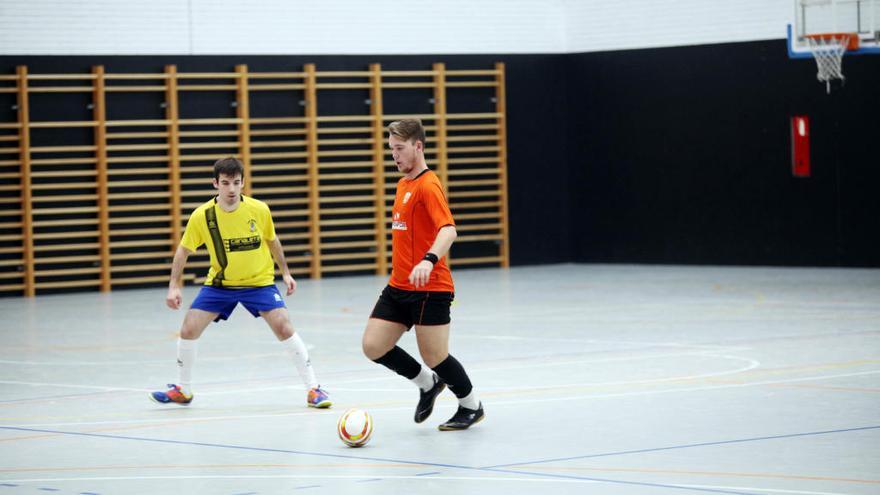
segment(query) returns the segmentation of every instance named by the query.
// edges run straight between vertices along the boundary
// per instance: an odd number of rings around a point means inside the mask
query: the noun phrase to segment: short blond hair
[[[426,133],[421,121],[418,119],[402,119],[404,120],[393,121],[387,128],[390,135],[392,135],[407,141],[421,141],[425,147],[426,145]]]

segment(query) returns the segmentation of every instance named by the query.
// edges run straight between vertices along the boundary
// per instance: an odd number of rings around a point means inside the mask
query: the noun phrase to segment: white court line
[[[820,380],[877,374],[880,374],[880,369],[871,371],[843,374],[806,377],[783,380],[773,380],[735,384],[729,384],[709,386],[684,388],[665,389],[650,391],[629,392],[595,395],[586,395],[541,399],[533,399],[513,401],[491,402],[492,406],[499,405],[517,405],[529,403],[553,402],[571,400],[593,399],[660,394],[682,392],[693,392],[715,390],[731,388],[741,388],[755,386],[790,383],[796,382]]]
[[[709,344],[692,344],[677,342],[626,341],[616,340],[592,339],[559,338],[539,337],[528,337],[508,335],[482,335],[456,334],[455,339],[486,340],[518,341],[557,342],[565,342],[589,344],[606,344],[623,345],[629,347],[676,347],[700,349],[728,352],[750,350],[752,347]]]
[[[694,352],[690,353],[678,353],[649,356],[625,356],[584,360],[576,361],[545,363],[507,367],[485,368],[474,368],[480,371],[489,371],[530,368],[552,366],[563,364],[599,363],[606,362],[638,360],[648,358],[671,357],[677,357],[691,355],[706,355],[702,352]],[[120,391],[149,392],[153,389],[139,388],[113,387],[93,385],[87,385],[41,382],[6,381],[0,379],[0,384],[37,386],[42,387],[73,388],[109,391]],[[205,392],[200,392],[200,395],[221,395],[241,393],[246,393],[252,391],[267,391],[293,387],[289,385],[266,387],[259,389],[248,388],[244,389],[228,389],[223,391]],[[384,374],[373,378],[367,378],[337,381],[338,384],[349,384],[400,379],[397,375]],[[223,385],[228,388],[228,383]]]
[[[617,484],[615,480],[604,481],[587,479],[555,478],[542,476],[525,478],[486,476],[448,476],[441,474],[428,476],[396,475],[290,475],[179,475],[157,476],[95,477],[9,479],[0,480],[7,483],[44,483],[49,482],[118,481],[199,480],[265,480],[288,479],[327,480],[423,480],[428,479],[432,481],[467,481],[551,483],[569,483],[588,484],[604,483]],[[644,482],[646,484],[654,484],[672,488],[676,487],[700,489],[736,491],[751,491],[771,493],[781,493],[795,495],[853,495],[846,493],[762,488],[756,487],[740,487],[709,485],[697,485],[674,483],[662,483]],[[633,482],[638,484],[643,482]]]
[[[782,380],[774,380],[737,384],[714,385],[699,387],[663,389],[659,390],[592,395],[586,395],[540,399],[531,398],[522,400],[500,401],[492,401],[486,403],[492,407],[499,406],[517,406],[523,404],[529,404],[549,402],[584,400],[659,394],[708,391],[732,388],[738,388],[805,381],[817,381],[821,380],[865,375],[880,374],[880,370],[832,375],[824,375]],[[141,424],[175,422],[195,422],[213,420],[234,420],[269,417],[276,417],[299,416],[309,414],[316,415],[316,411],[270,414],[182,418],[178,417],[159,419],[108,421],[29,424],[0,424],[5,427],[34,428],[43,428],[63,426],[85,426],[127,424]],[[370,411],[395,411],[399,410],[412,411],[412,406],[395,406],[393,407],[371,407]],[[336,415],[328,410],[325,416],[335,420]]]
[[[701,489],[730,490],[742,490],[772,493],[780,493],[800,495],[854,495],[850,493],[834,492],[822,492],[798,490],[775,489],[752,487],[734,487],[726,486],[704,485],[676,484],[676,486]]]
[[[477,366],[472,368],[472,372],[502,371],[513,369],[517,370],[578,364],[590,364],[610,362],[641,360],[670,357],[694,356],[711,357],[721,357],[749,362],[747,366],[733,370],[697,375],[689,375],[655,379],[612,382],[582,383],[555,385],[548,388],[557,388],[591,386],[601,386],[691,380],[745,372],[760,366],[760,362],[749,358],[708,353],[704,352],[675,353],[644,356],[625,356],[606,358],[539,363],[527,365],[515,365],[486,368]],[[362,388],[353,389],[334,386],[341,384],[367,383],[367,382],[399,380],[397,375],[386,374],[373,378],[365,378],[328,382],[328,389],[333,390],[372,392],[398,392],[411,391],[411,388],[402,389],[398,388],[392,389]],[[199,394],[214,396],[234,394],[243,394],[293,388],[290,384],[257,388],[250,387],[246,389],[227,389],[221,391],[203,392]],[[525,390],[521,387],[479,387],[485,391]]]
[[[752,370],[760,366],[760,362],[753,359],[734,356],[705,354],[705,356],[731,359],[736,360],[745,361],[749,364],[740,368],[724,371],[702,374],[678,376],[654,379],[601,382],[594,382],[578,383],[555,385],[544,385],[533,387],[544,389],[586,387],[596,387],[621,385],[642,384],[658,383],[674,381],[687,381],[717,377],[740,373]],[[523,390],[523,387],[480,387],[480,391],[500,391]]]
[[[760,367],[760,362],[754,359],[725,355],[718,355],[706,353],[677,353],[657,356],[649,356],[647,358],[693,356],[716,357],[744,361],[748,362],[746,366],[731,370],[703,374],[676,376],[664,378],[605,382],[592,382],[551,385],[536,385],[530,389],[618,386],[617,385],[660,383],[674,381],[687,381],[724,376],[748,371]],[[480,372],[516,369],[527,369],[554,366],[589,363],[637,360],[645,357],[622,357],[594,360],[583,360],[537,364],[525,366],[516,366],[489,368],[474,368]],[[235,389],[200,393],[200,395],[216,396],[234,394],[243,394],[295,388],[299,388],[290,384],[257,388],[250,388],[242,390]],[[328,385],[328,389],[339,391],[400,393],[412,393],[412,387],[388,389],[366,388],[347,388]],[[399,380],[395,375],[379,377],[375,379],[364,379],[336,381],[335,384],[346,384],[366,382],[381,380]],[[480,387],[480,392],[489,392],[523,390],[530,390],[528,387],[520,386],[518,387]]]
[[[538,477],[523,478],[490,476],[477,477],[434,475],[430,476],[380,475],[366,473],[362,475],[222,475],[133,476],[127,477],[85,477],[61,478],[0,479],[0,482],[13,483],[33,483],[56,482],[85,481],[135,481],[158,480],[197,480],[262,479],[295,479],[328,480],[340,479],[347,480],[371,480],[375,479],[388,480],[424,480],[428,479],[434,481],[491,481],[547,483],[600,483],[600,481],[581,479]],[[427,465],[416,467],[429,468],[434,466]],[[486,474],[493,474],[491,470],[486,470]]]
[[[33,382],[12,381],[4,380],[0,380],[0,384],[19,385],[23,385],[40,387],[72,388],[111,391],[122,391],[145,392],[151,391],[151,389],[132,388],[124,387],[114,387],[91,385],[63,384],[55,383]],[[20,399],[24,401],[29,399]]]
[[[59,361],[55,362],[43,361],[26,361],[6,360],[0,359],[0,364],[26,365],[41,366],[126,366],[159,365],[167,366],[174,363],[174,354],[169,352],[169,358],[163,359],[134,361],[136,360],[122,361]],[[200,357],[199,362],[232,361],[239,361],[245,359],[263,359],[267,357],[283,356],[284,352],[279,349],[279,351],[266,353],[225,356],[216,356]],[[307,346],[307,350],[312,350],[315,346]]]

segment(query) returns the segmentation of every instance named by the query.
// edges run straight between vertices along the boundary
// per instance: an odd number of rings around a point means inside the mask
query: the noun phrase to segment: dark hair
[[[396,136],[407,141],[421,141],[425,147],[427,145],[426,134],[421,121],[417,119],[406,119],[393,122],[388,126],[388,132],[392,135]]]
[[[232,157],[226,157],[228,158],[223,158],[216,161],[213,167],[215,180],[219,180],[221,174],[233,177],[237,175],[243,177],[244,168],[242,162],[236,158]]]

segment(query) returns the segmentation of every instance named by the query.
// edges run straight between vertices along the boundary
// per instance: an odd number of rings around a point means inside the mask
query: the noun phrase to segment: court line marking
[[[411,461],[348,455],[269,448],[173,440],[144,437],[134,437],[117,435],[49,430],[0,426],[0,429],[79,436],[120,440],[127,440],[204,447],[287,454],[374,461],[467,470],[477,472],[496,472],[540,477],[545,478],[589,481],[607,483],[704,492],[721,493],[736,495],[757,495],[753,493],[706,488],[697,488],[668,484],[630,481],[548,473],[536,473],[503,469],[485,468],[433,462]],[[60,479],[37,479],[29,480],[35,482],[60,481]],[[7,479],[2,481],[13,482],[26,482],[22,480]],[[73,480],[87,480],[87,478],[77,478]],[[247,478],[247,475],[234,478]]]
[[[503,464],[490,466],[486,466],[486,469],[493,469],[505,467],[520,466],[575,460],[587,459],[654,452],[700,447],[722,445],[780,439],[842,433],[880,429],[880,425],[841,429],[768,436],[729,440],[678,445],[652,448],[584,455],[524,462]]]
[[[56,482],[85,481],[135,481],[158,480],[241,479],[304,479],[319,480],[348,479],[365,481],[380,480],[424,480],[425,476],[413,475],[396,475],[378,476],[368,473],[361,475],[297,475],[293,474],[281,475],[197,475],[139,476],[50,478],[14,479],[4,481],[12,483],[33,483]],[[599,481],[574,479],[549,479],[529,477],[519,477],[515,478],[494,476],[490,477],[484,476],[437,476],[430,479],[446,481],[505,481],[530,482],[595,483]]]
[[[491,402],[491,407],[564,401],[584,400],[659,394],[706,391],[790,383],[802,381],[811,381],[867,375],[880,374],[880,369],[870,371],[805,377],[790,379],[700,386],[601,394],[553,397],[536,399],[532,398],[520,400],[498,401]],[[111,425],[116,424],[143,424],[147,426],[151,424],[234,420],[268,417],[296,416],[307,414],[322,414],[318,411],[252,415],[239,415],[187,418],[177,418],[121,420],[82,422],[11,424],[0,424],[0,428],[13,427],[36,427],[83,426]],[[396,406],[382,407],[384,403],[365,404],[362,406],[385,411],[398,410],[409,410],[412,406]],[[484,394],[485,397],[497,396],[501,394]],[[516,395],[534,391],[529,389]],[[186,411],[182,407],[177,410]],[[168,408],[162,410],[172,412]]]
[[[711,471],[703,471],[647,468],[581,467],[561,467],[557,466],[543,467],[532,465],[530,469],[543,469],[557,471],[582,472],[586,471],[593,472],[601,472],[650,474],[681,475],[715,477],[760,478],[790,480],[825,481],[866,484],[880,484],[880,480],[843,478],[824,476],[812,476],[788,474]]]
[[[550,473],[541,473],[503,468],[573,460],[634,454],[679,449],[801,437],[880,429],[880,426],[870,426],[749,438],[691,444],[578,456],[481,467],[475,467],[431,462],[411,461],[327,453],[209,443],[91,433],[43,430],[0,426],[1,429],[112,439],[229,449],[277,453],[386,462],[410,465],[442,467],[475,471],[508,473],[556,479],[566,479],[632,485],[660,488],[679,489],[745,495],[753,495],[748,492],[740,492],[738,487],[717,487],[705,485],[685,485],[639,482]],[[12,479],[2,480],[8,482],[41,482],[62,480],[52,479],[16,480]],[[206,476],[193,477],[158,477],[152,479],[200,479]],[[209,476],[206,478],[250,478],[249,474],[242,476]],[[772,490],[756,488],[752,490],[767,492]],[[88,480],[91,478],[74,478],[71,480]],[[790,491],[781,493],[806,493],[804,492]],[[130,477],[127,479],[151,479]],[[126,478],[107,478],[106,479],[124,479]],[[358,475],[357,479],[364,478]]]
[[[81,389],[100,390],[109,392],[118,391],[145,392],[149,392],[151,389],[147,389],[124,387],[116,387],[92,385],[64,384],[41,382],[26,382],[22,381],[0,380],[0,384],[17,385],[22,385],[40,387],[72,388]]]
[[[693,485],[689,484],[684,486],[698,488],[702,487],[722,489],[741,490],[749,490],[770,493],[780,493],[798,495],[851,495],[853,494],[838,492],[822,492],[798,490],[761,488],[755,487],[735,487],[706,485]]]
[[[716,355],[706,351],[671,353],[647,356],[625,356],[547,363],[539,363],[516,366],[517,369],[576,364],[611,362],[687,356],[712,356]],[[69,388],[93,390],[98,390],[106,392],[117,392],[121,391],[134,392],[149,392],[153,389],[122,387],[118,387],[40,382],[6,381],[0,380],[0,384],[4,384],[43,387]],[[249,387],[244,390],[224,390],[200,392],[203,396],[235,394],[246,392],[277,390],[294,387],[290,385],[283,385],[256,389]],[[398,380],[397,375],[384,375],[373,378],[364,378],[338,381],[334,383],[345,384],[360,383],[380,380],[385,381]],[[45,399],[41,397],[33,398],[2,400],[0,404],[13,404],[19,402],[28,402]],[[514,368],[510,366],[503,367],[483,368],[478,366],[474,369],[481,372],[504,370]],[[91,397],[91,395],[86,394],[78,396],[72,395],[67,398],[74,398]],[[729,356],[733,359],[747,360],[743,357]],[[662,380],[676,380],[680,378],[676,377]],[[54,396],[47,399],[64,398],[58,396]],[[371,391],[389,391],[384,389]],[[642,381],[637,381],[633,383],[642,383]],[[270,378],[266,380],[273,380],[276,378]],[[253,380],[249,380],[252,385]],[[396,389],[402,391],[405,389]]]
[[[491,406],[504,405],[514,405],[563,401],[570,400],[580,400],[647,395],[652,395],[683,392],[692,392],[718,390],[732,388],[739,388],[797,382],[802,381],[810,381],[867,375],[880,374],[880,369],[870,371],[831,375],[823,375],[781,380],[771,380],[756,382],[732,383],[717,385],[710,385],[702,386],[628,392],[562,397],[505,401],[492,401]]]
[[[754,360],[732,356],[719,356],[734,359],[748,361],[750,364],[744,368],[700,375],[689,375],[657,379],[615,382],[600,382],[576,384],[566,384],[554,387],[567,389],[589,387],[615,386],[627,384],[645,384],[675,381],[689,381],[713,377],[723,376],[743,372],[757,367],[761,364]],[[523,393],[523,388],[510,388],[488,387],[484,396],[498,396],[493,391],[501,391],[506,392],[515,391],[519,394]],[[236,390],[221,391],[201,393],[200,395],[213,396],[240,393]],[[282,388],[292,388],[289,385],[270,387],[263,387],[259,389],[249,388],[248,392],[275,390]],[[60,426],[76,424],[115,424],[112,422],[96,422],[84,423],[61,423],[49,424],[48,426]],[[396,392],[409,393],[411,389],[397,389]],[[163,420],[136,420],[142,422],[148,422],[167,421]],[[370,390],[361,388],[354,390],[362,392]],[[712,354],[708,354],[707,357],[717,357]],[[47,426],[46,423],[35,426]],[[123,424],[123,422],[117,422],[116,424]],[[106,386],[99,389],[105,390]],[[342,388],[336,390],[348,390]],[[385,377],[390,379],[395,377]],[[533,389],[524,389],[528,391]],[[546,387],[541,389],[546,390]]]
[[[165,359],[145,360],[113,361],[26,361],[17,360],[0,359],[0,364],[36,366],[130,366],[159,365],[166,366],[173,361],[173,354],[169,354],[170,357]],[[255,354],[251,354],[223,356],[212,356],[200,357],[199,360],[209,362],[238,361],[245,359],[262,359],[275,356],[284,357],[284,352],[280,350],[277,352],[267,352]],[[312,348],[307,346],[308,350]]]
[[[400,468],[423,469],[421,465],[395,464],[354,464],[338,463],[308,464],[298,463],[248,464],[233,463],[229,464],[179,464],[78,466],[25,468],[0,468],[0,473],[30,473],[49,472],[54,473],[73,472],[119,471],[132,470],[143,471],[164,470],[216,469],[227,470],[235,469],[268,468],[313,470],[324,468],[344,468],[350,470],[354,468],[374,469],[383,468]],[[823,481],[862,484],[879,484],[880,480],[841,478],[822,476],[788,475],[784,474],[711,471],[676,470],[645,468],[619,468],[539,466],[532,465],[529,470],[547,470],[543,472],[581,472],[614,473],[657,474],[675,476],[679,475],[713,477],[757,478],[805,481]],[[443,475],[442,471],[434,471],[412,475],[418,477]]]

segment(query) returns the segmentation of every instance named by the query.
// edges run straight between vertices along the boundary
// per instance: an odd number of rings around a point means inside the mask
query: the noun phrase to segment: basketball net
[[[818,70],[817,75],[818,80],[826,83],[826,92],[830,95],[831,83],[832,79],[839,79],[843,83],[845,78],[842,72],[842,60],[849,44],[851,35],[847,34],[842,34],[826,37],[807,37],[813,55],[817,63]]]

